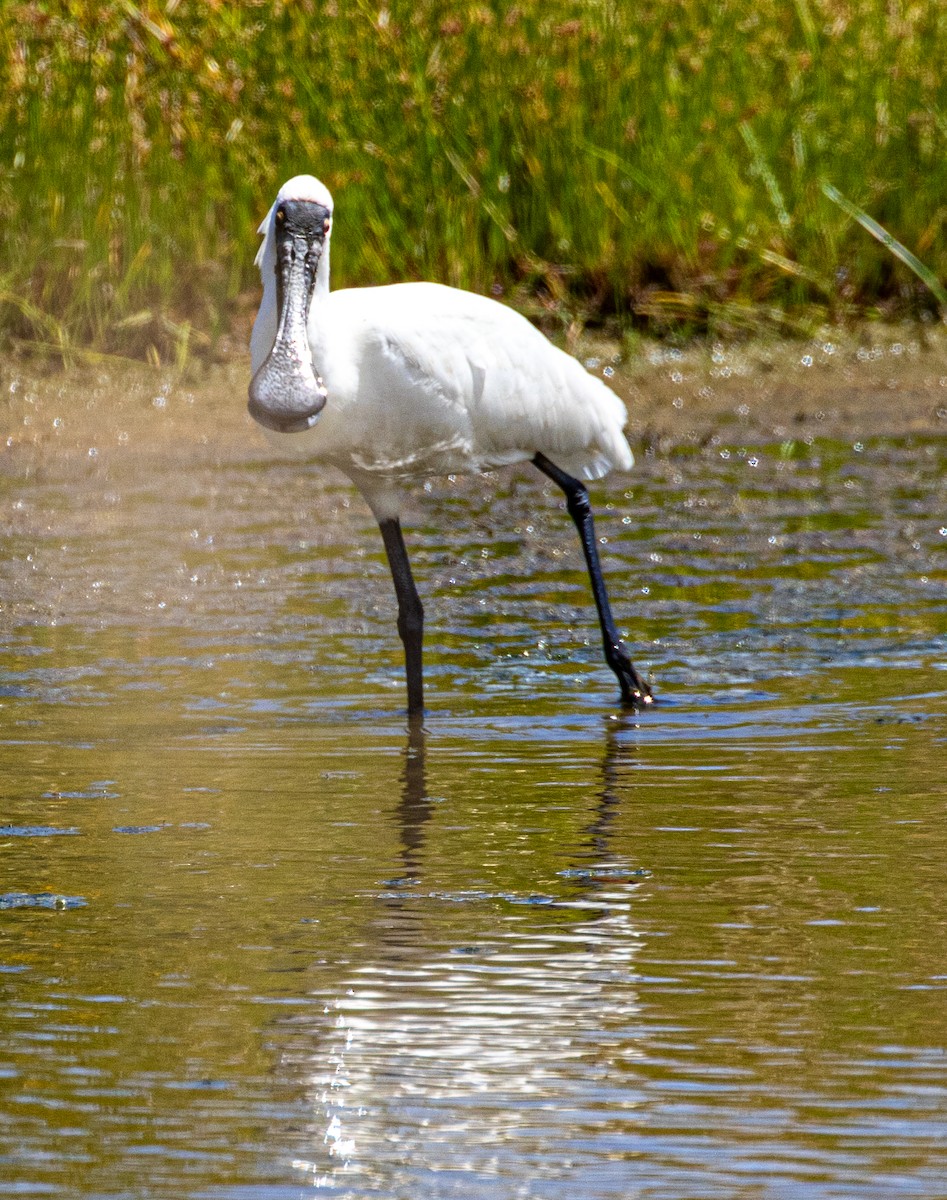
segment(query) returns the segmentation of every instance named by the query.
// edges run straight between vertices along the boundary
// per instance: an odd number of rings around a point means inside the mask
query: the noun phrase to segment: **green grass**
[[[164,358],[209,345],[232,324],[240,295],[254,286],[255,230],[280,182],[292,173],[311,170],[334,190],[339,210],[332,265],[337,285],[426,277],[508,296],[555,324],[615,318],[659,331],[731,330],[937,309],[926,280],[947,279],[947,6],[906,0],[731,0],[440,3],[423,0],[122,3],[37,3],[0,5],[0,337]]]

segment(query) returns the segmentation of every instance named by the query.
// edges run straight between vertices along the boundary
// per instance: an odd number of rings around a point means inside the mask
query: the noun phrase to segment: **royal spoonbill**
[[[605,659],[619,681],[623,701],[638,708],[651,703],[651,691],[636,671],[614,623],[598,558],[592,512],[586,488],[576,475],[589,479],[632,466],[632,454],[623,432],[627,414],[620,399],[569,355],[552,345],[526,318],[493,299],[435,283],[419,282],[329,291],[329,251],[334,205],[327,187],[310,175],[300,175],[283,184],[259,231],[264,237],[257,256],[264,293],[252,332],[249,411],[277,444],[297,455],[340,468],[358,487],[378,520],[398,602],[397,628],[404,646],[409,715],[423,711],[422,652],[423,608],[413,580],[399,519],[405,483],[428,475],[476,471],[528,460],[562,489],[582,543],[602,633]]]

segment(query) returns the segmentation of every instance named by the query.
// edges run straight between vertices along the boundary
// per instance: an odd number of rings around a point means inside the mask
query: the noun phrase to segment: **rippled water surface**
[[[922,365],[905,381],[884,353],[810,396],[804,374],[743,379],[663,361],[631,386],[636,470],[594,487],[605,565],[619,622],[662,703],[640,718],[621,711],[600,653],[575,535],[553,487],[529,468],[420,487],[404,524],[427,614],[428,717],[423,732],[407,733],[392,589],[376,528],[348,485],[272,458],[244,422],[239,386],[189,391],[139,382],[121,395],[97,377],[3,381],[10,431],[0,476],[5,549],[0,589],[0,1195],[284,1200],[305,1196],[562,1200],[947,1197],[947,782],[947,410],[946,370]]]

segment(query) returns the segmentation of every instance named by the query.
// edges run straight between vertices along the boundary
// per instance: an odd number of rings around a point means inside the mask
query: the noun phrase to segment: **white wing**
[[[355,452],[352,464],[363,470],[411,474],[497,466],[529,458],[541,451],[568,472],[595,479],[612,467],[628,469],[633,460],[622,431],[627,413],[619,398],[568,355],[556,348],[521,315],[486,297],[439,285],[418,283],[332,292],[322,338],[313,347],[317,369],[324,376],[330,399],[323,417],[327,445],[347,440]],[[339,421],[329,418],[335,396]]]

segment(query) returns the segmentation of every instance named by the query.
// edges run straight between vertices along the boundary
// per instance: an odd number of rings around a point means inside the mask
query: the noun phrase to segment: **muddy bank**
[[[586,343],[577,354],[594,373],[604,374],[629,405],[629,437],[634,447],[656,446],[665,454],[710,440],[755,444],[829,438],[841,441],[947,433],[947,332],[885,329],[870,339],[703,346],[683,351],[645,343],[634,356],[623,358],[616,343]],[[115,361],[51,371],[26,363],[9,362],[0,369],[0,458],[5,473],[133,467],[143,458],[160,458],[176,464],[273,458],[273,454],[245,411],[249,361],[242,358],[182,377],[146,366]]]
[[[921,340],[913,326],[905,337],[890,329],[869,341],[843,342],[826,337],[817,341],[739,346],[714,345],[687,352],[646,346],[638,360],[624,364],[616,374],[629,407],[631,437],[662,439],[670,447],[715,435],[782,441],[822,437],[840,440],[921,435],[947,431],[947,338],[940,331]]]

